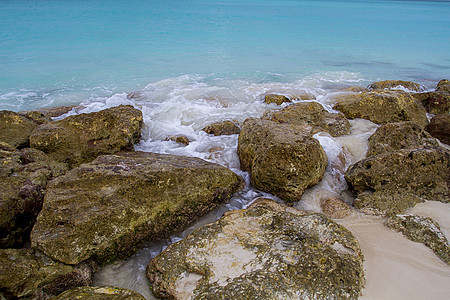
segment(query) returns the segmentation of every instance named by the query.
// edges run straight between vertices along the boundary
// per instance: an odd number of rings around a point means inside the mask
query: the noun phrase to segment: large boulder
[[[128,105],[122,105],[93,113],[74,115],[59,121],[41,125],[34,130],[30,137],[30,146],[43,151],[56,160],[61,162],[68,163],[70,167],[75,167],[82,163],[91,161],[96,157],[103,154],[111,154],[116,153],[122,150],[133,150],[133,145],[139,141],[143,119],[142,112]]]
[[[403,214],[401,215],[392,215],[386,222],[387,226],[400,232],[412,241],[419,242],[424,244],[436,253],[436,255],[449,265],[450,263],[450,249],[447,238],[435,221],[430,218],[409,214]]]
[[[323,131],[330,133],[333,136],[338,136],[345,135],[350,133],[350,124],[346,118],[342,113],[328,113],[319,102],[301,102],[290,105],[280,110],[271,113],[269,119],[275,122],[282,124],[286,123],[301,126],[308,129],[312,135],[313,134]]]
[[[68,290],[52,299],[55,300],[65,300],[69,299],[88,300],[106,300],[104,299],[113,300],[147,300],[142,295],[138,293],[131,290],[116,287],[108,286],[103,286],[101,287],[79,287]]]
[[[349,167],[345,174],[345,178],[359,194],[353,205],[363,211],[381,214],[400,213],[420,202],[427,200],[433,200],[447,203],[449,199],[449,184],[450,180],[449,163],[449,153],[446,149],[439,147],[427,147],[420,149],[404,149],[377,155],[364,159]]]
[[[367,88],[370,90],[383,90],[402,89],[406,89],[415,92],[419,92],[423,90],[423,88],[418,84],[410,81],[394,80],[387,80],[385,81],[380,81],[374,82]]]
[[[75,287],[90,285],[93,279],[93,274],[96,266],[91,262],[84,262],[76,266],[70,266],[53,260],[39,252],[29,249],[0,249],[0,290],[7,299],[15,299],[19,298],[32,299],[47,299],[50,297],[55,296],[68,289]]]
[[[398,122],[396,123],[390,123],[380,126],[369,139],[369,147],[367,156],[371,156],[391,151],[394,151],[402,149],[413,149],[422,148],[425,146],[437,146],[439,142],[418,125],[411,122]]]
[[[30,119],[24,116],[12,111],[2,110],[0,113],[0,142],[8,143],[10,145],[15,148],[23,148],[29,146],[29,138],[32,132],[38,125],[37,123]]]
[[[64,174],[67,170],[67,166],[61,163],[57,163],[44,154],[43,152],[36,149],[27,148],[19,150],[12,149],[3,144],[0,147],[0,248],[21,247],[29,238],[29,234],[37,216],[41,209],[47,181],[54,177]]]
[[[427,131],[433,136],[437,138],[443,143],[450,145],[450,114],[446,113],[447,114],[440,114],[435,116],[431,119],[430,123],[427,128]]]
[[[158,297],[169,299],[357,299],[364,284],[363,257],[357,241],[349,231],[321,214],[308,214],[294,213],[273,202],[269,204],[265,201],[251,205],[248,209],[231,211],[214,223],[197,230],[181,241],[171,245],[151,261],[147,268],[147,275],[151,282],[154,294]]]
[[[175,231],[185,228],[188,224],[231,196],[242,185],[242,179],[227,168],[195,158],[140,152],[122,152],[115,155],[100,156],[91,163],[87,163],[50,182],[45,196],[43,208],[31,233],[32,247],[39,249],[51,257],[68,264],[76,264],[92,256],[102,263],[129,256],[141,246],[142,242],[167,236]]]
[[[227,135],[238,134],[240,133],[240,129],[238,125],[235,121],[226,120],[228,121],[218,122],[209,125],[202,129],[204,131],[209,134],[212,134],[216,136],[223,135]]]
[[[367,119],[377,124],[383,124],[404,121],[411,121],[424,128],[428,123],[425,107],[409,93],[398,91],[376,91],[374,92],[352,93],[335,96],[337,101],[333,108],[342,112],[346,117],[351,119],[356,118],[360,118]]]
[[[250,173],[251,181],[254,186],[263,191],[272,193],[288,202],[299,201],[305,189],[317,183],[322,179],[327,163],[327,157],[319,142],[300,126],[285,124],[278,124],[272,121],[257,119],[247,119],[243,124],[238,143],[238,153],[241,165],[241,169]]]

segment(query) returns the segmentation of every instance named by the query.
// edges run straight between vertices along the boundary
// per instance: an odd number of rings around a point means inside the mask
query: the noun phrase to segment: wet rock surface
[[[413,97],[410,93],[399,91],[371,91],[373,92],[354,93],[335,96],[336,103],[333,108],[342,112],[348,119],[359,118],[367,119],[377,124],[382,124],[405,121],[411,121],[424,128],[428,123],[425,109],[420,102]]]
[[[367,88],[370,90],[383,90],[388,89],[386,90],[399,89],[406,89],[411,91],[418,92],[423,91],[423,88],[418,84],[410,81],[394,80],[386,80],[384,81],[380,81],[374,82]]]
[[[115,107],[97,112],[70,116],[62,120],[46,124],[41,125],[34,130],[30,137],[30,146],[43,151],[56,160],[61,162],[68,163],[70,167],[76,167],[82,163],[91,161],[96,157],[103,154],[112,154],[124,150],[133,150],[133,145],[139,141],[142,124],[142,112],[130,106],[120,105],[122,106]]]
[[[242,179],[227,168],[195,158],[140,152],[123,152],[115,155],[100,156],[92,162],[84,164],[53,180],[49,185],[45,196],[43,208],[31,233],[32,247],[39,249],[51,257],[68,264],[76,264],[92,256],[102,263],[129,256],[139,249],[143,241],[148,241],[156,238],[165,237],[177,230],[181,230],[194,220],[230,197],[242,185]]]
[[[50,297],[55,296],[68,289],[75,287],[88,285],[92,283],[93,273],[95,268],[94,264],[85,262],[76,266],[70,266],[53,260],[41,253],[30,249],[0,249],[0,290],[7,299],[15,299],[19,298],[32,299],[47,299]]]
[[[309,131],[299,126],[284,124],[278,124],[272,121],[257,119],[247,119],[243,124],[238,143],[238,153],[242,170],[250,172],[252,184],[260,190],[271,193],[289,202],[300,200],[304,190],[320,181],[324,173],[327,162],[327,157],[319,142],[309,135]]]
[[[33,113],[38,112],[43,114],[49,117],[54,118],[61,116],[73,110],[78,111],[82,109],[83,107],[79,105],[69,105],[65,106],[61,106],[51,107],[39,108],[35,110],[29,111],[24,111],[19,113]]]
[[[19,247],[23,245],[29,238],[29,234],[37,216],[41,209],[48,180],[63,174],[67,171],[67,166],[52,160],[41,151],[35,149],[27,148],[19,150],[3,145],[0,149],[0,248]]]
[[[229,212],[216,222],[201,228],[179,242],[173,244],[151,261],[147,268],[147,275],[152,283],[154,292],[158,297],[170,299],[314,299],[318,298],[335,299],[356,299],[364,284],[362,256],[358,243],[350,232],[321,214],[295,214],[276,207],[276,202],[270,205],[257,203],[247,209]]]
[[[350,133],[350,125],[345,116],[341,113],[328,113],[319,102],[302,102],[300,103],[292,104],[278,111],[271,113],[269,119],[275,122],[282,124],[286,123],[301,126],[304,128],[309,130],[310,134],[314,134],[323,131],[327,132],[336,137]]]
[[[349,167],[345,174],[345,178],[358,193],[354,206],[365,211],[379,214],[392,213],[400,213],[420,202],[431,200],[449,203],[449,190],[448,185],[450,181],[449,162],[449,153],[446,149],[439,147],[427,147],[420,149],[405,149],[372,156],[360,161]]]
[[[212,134],[216,136],[222,135],[226,135],[239,134],[240,132],[240,128],[236,122],[227,120],[228,121],[219,122],[209,125],[202,129],[204,131],[209,134]]]
[[[437,146],[438,144],[436,140],[427,132],[419,126],[411,122],[400,122],[396,123],[391,123],[380,126],[369,139],[369,148],[367,153],[367,157],[401,149],[415,149],[422,148],[425,146]]]
[[[441,230],[438,224],[430,218],[409,214],[405,214],[401,215],[393,215],[386,221],[386,225],[391,228],[401,232],[404,235],[413,241],[422,243],[435,252],[438,257],[442,259],[445,263],[450,264],[450,248],[448,244],[448,241],[445,235]]]
[[[116,287],[108,286],[104,286],[100,287],[80,287],[68,290],[56,297],[52,299],[56,300],[77,299],[84,300],[102,300],[106,299],[117,300],[146,300],[142,295],[136,292],[126,289]]]
[[[0,113],[0,141],[6,143],[15,148],[23,148],[29,146],[29,138],[32,132],[38,125],[37,123],[30,119],[24,116],[12,111],[2,110]]]
[[[287,97],[283,95],[273,94],[268,94],[264,95],[264,103],[269,104],[274,103],[278,105],[280,105],[283,103],[287,102],[291,102],[291,100]]]
[[[427,130],[430,134],[436,138],[437,138],[443,143],[450,145],[450,115],[448,114],[441,114],[434,116],[431,120],[429,126],[428,124]]]

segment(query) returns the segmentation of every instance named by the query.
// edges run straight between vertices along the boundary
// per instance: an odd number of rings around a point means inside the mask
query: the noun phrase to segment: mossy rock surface
[[[0,141],[6,143],[15,148],[23,148],[29,146],[29,138],[32,132],[39,124],[30,119],[24,116],[12,111],[2,110],[0,113]]]
[[[274,202],[270,205],[265,202],[252,205],[247,209],[228,212],[218,221],[197,230],[183,240],[170,246],[151,261],[147,268],[147,275],[152,284],[153,291],[156,296],[167,299],[357,299],[364,284],[363,257],[357,241],[349,231],[321,214],[292,213],[293,209],[287,211]]]
[[[264,97],[264,103],[269,104],[274,103],[278,105],[280,105],[283,103],[287,102],[291,102],[291,100],[287,97],[283,95],[273,94],[269,93],[271,94],[265,94]]]
[[[41,253],[30,249],[0,249],[0,291],[3,292],[7,299],[15,299],[19,298],[32,299],[47,299],[50,297],[55,296],[68,289],[75,287],[89,285],[92,283],[93,273],[95,266],[91,263],[85,262],[76,266],[70,266],[53,260]]]
[[[437,256],[442,259],[445,263],[450,264],[450,249],[447,238],[435,221],[430,218],[409,214],[404,214],[402,215],[395,215],[390,217],[386,222],[387,226],[400,232],[412,241],[419,242],[424,244],[436,253]]]
[[[51,257],[68,264],[75,264],[94,256],[101,264],[120,258],[124,258],[134,253],[144,241],[165,237],[177,230],[182,230],[189,224],[227,199],[242,186],[242,179],[227,168],[195,158],[140,152],[122,152],[115,155],[100,156],[91,163],[87,163],[50,182],[45,196],[43,208],[31,233],[32,247],[39,249]]]
[[[431,120],[429,126],[428,124],[427,130],[430,134],[436,138],[437,138],[443,143],[450,145],[450,115],[448,114],[441,114],[434,116]]]
[[[382,124],[405,121],[411,121],[424,128],[428,123],[425,109],[419,101],[414,98],[411,94],[399,91],[372,91],[374,92],[353,93],[341,95],[335,97],[336,103],[333,108],[342,112],[349,119],[360,118],[367,119],[377,124]]]
[[[63,174],[67,171],[67,166],[61,163],[55,162],[42,152],[36,149],[28,148],[17,150],[4,144],[0,149],[0,248],[9,248],[22,246],[29,238],[29,234],[39,212],[42,206],[44,195],[48,180]]]
[[[133,150],[133,145],[139,141],[141,128],[143,123],[142,112],[128,105],[123,105],[111,108],[97,112],[70,116],[62,120],[46,124],[41,125],[34,130],[30,137],[30,146],[43,151],[56,160],[61,162],[68,163],[70,167],[76,167],[82,163],[91,161],[96,157],[103,154],[111,154],[116,153],[122,150]]]
[[[395,123],[390,123],[380,126],[369,139],[369,148],[367,153],[367,157],[401,149],[415,149],[422,148],[425,146],[437,146],[438,142],[431,135],[418,125],[411,122],[399,122]]]
[[[315,139],[302,127],[288,124],[279,124],[271,121],[258,119],[247,119],[243,124],[238,143],[238,153],[242,170],[250,172],[252,184],[260,190],[271,193],[288,202],[299,201],[306,188],[316,184],[322,179],[327,163],[327,157],[319,142]]]
[[[237,123],[233,121],[227,120],[228,121],[219,122],[209,125],[202,129],[204,131],[209,134],[212,134],[216,136],[224,135],[228,135],[239,134],[240,132],[240,128]]]
[[[338,136],[345,135],[350,133],[350,124],[345,116],[341,113],[328,113],[319,102],[300,102],[288,106],[278,111],[271,113],[269,119],[275,122],[282,124],[286,123],[301,126],[308,130],[313,134],[323,131],[330,133],[333,136]]]
[[[420,149],[404,149],[377,155],[364,159],[349,167],[345,174],[345,178],[359,194],[353,205],[360,209],[380,214],[400,213],[420,202],[427,200],[433,200],[448,203],[449,199],[449,184],[450,180],[449,163],[449,153],[446,149],[439,147],[427,147]]]
[[[374,82],[367,88],[370,90],[383,90],[388,89],[386,90],[397,89],[401,89],[403,88],[414,92],[418,92],[423,91],[423,88],[418,84],[410,81],[394,80],[388,80],[384,81],[380,81]]]
[[[102,286],[100,287],[80,287],[71,289],[67,291],[52,299],[53,300],[65,300],[69,299],[90,300],[103,300],[107,299],[114,300],[147,300],[142,295],[136,292],[127,289],[110,286]]]

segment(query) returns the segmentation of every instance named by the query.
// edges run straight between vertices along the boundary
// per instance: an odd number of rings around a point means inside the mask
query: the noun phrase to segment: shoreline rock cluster
[[[313,99],[313,94],[297,95],[294,102],[284,95],[265,95],[266,103],[283,104],[282,108],[267,113],[261,118],[247,119],[241,126],[232,120],[207,126],[203,131],[216,135],[239,134],[237,151],[243,171],[249,172],[252,186],[281,198],[287,205],[264,199],[258,200],[247,209],[229,212],[217,221],[199,229],[183,240],[170,246],[151,261],[146,271],[156,296],[169,299],[256,298],[270,299],[315,297],[357,299],[364,286],[363,256],[355,238],[347,229],[332,221],[332,217],[345,217],[352,208],[338,199],[323,202],[325,213],[308,213],[289,207],[293,202],[300,201],[305,190],[321,181],[327,165],[327,156],[314,134],[324,131],[334,138],[350,133],[349,119],[364,118],[381,125],[370,139],[367,157],[346,169],[345,178],[356,196],[352,207],[362,212],[382,215],[388,218],[387,225],[415,241],[423,242],[448,264],[449,250],[448,242],[434,221],[404,214],[408,208],[427,200],[449,203],[450,151],[439,143],[449,143],[449,113],[450,83],[443,79],[434,90],[425,92],[417,83],[401,81],[375,82],[366,89],[338,94],[333,98],[335,113],[329,113],[318,102],[304,101]],[[89,287],[98,266],[135,253],[144,243],[164,237],[181,230],[243,188],[243,179],[224,167],[200,159],[134,151],[134,144],[139,143],[143,120],[141,111],[131,106],[122,105],[94,113],[73,115],[58,121],[52,118],[73,108],[60,108],[23,112],[0,111],[0,298],[40,299],[73,297],[79,299],[100,299],[107,294],[116,299],[144,299],[136,293],[112,287]],[[186,145],[190,141],[177,136],[167,138]],[[436,114],[429,123],[427,114]]]

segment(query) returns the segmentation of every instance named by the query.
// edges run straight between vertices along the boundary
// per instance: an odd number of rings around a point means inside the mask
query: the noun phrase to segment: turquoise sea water
[[[292,82],[310,76],[321,79],[323,75],[333,82],[352,80],[360,84],[379,79],[400,79],[413,80],[431,87],[437,80],[450,76],[450,1],[364,1],[244,0],[240,1],[186,0],[94,0],[0,0],[0,109],[19,110],[47,106],[85,102],[100,97],[109,97],[117,93],[134,91],[161,80],[186,75],[201,78],[201,83],[210,84],[219,78],[222,82],[239,79],[251,83],[266,82]]]

